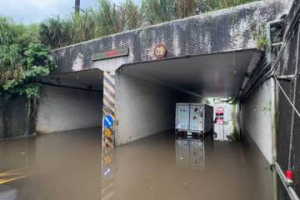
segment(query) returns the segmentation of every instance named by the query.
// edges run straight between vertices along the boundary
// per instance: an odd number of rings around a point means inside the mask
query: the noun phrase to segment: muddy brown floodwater
[[[257,149],[237,143],[214,141],[211,137],[204,141],[180,139],[175,140],[173,131],[165,132],[130,143],[105,153],[104,165],[102,169],[102,159],[101,134],[100,128],[63,132],[31,138],[0,141],[0,199],[39,200],[106,200],[110,199],[117,200],[175,200],[180,199],[217,200],[265,200],[272,199],[272,175],[265,160]]]

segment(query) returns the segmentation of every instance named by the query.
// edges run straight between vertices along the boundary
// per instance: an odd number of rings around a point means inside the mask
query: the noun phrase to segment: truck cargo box
[[[190,112],[190,105],[186,103],[177,103],[176,106],[176,129],[179,130],[189,130]]]
[[[193,103],[177,103],[176,106],[176,118],[175,127],[176,131],[184,131],[188,133],[198,133],[202,134],[207,133],[213,131],[214,122],[213,119],[213,107],[205,104]]]

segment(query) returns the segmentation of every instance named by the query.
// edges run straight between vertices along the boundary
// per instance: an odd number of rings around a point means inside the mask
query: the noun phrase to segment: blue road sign
[[[106,117],[105,115],[104,122],[105,127],[109,128],[113,126],[114,122],[114,120],[112,116],[108,115]]]

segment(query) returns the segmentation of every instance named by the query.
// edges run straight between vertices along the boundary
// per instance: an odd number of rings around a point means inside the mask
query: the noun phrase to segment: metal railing
[[[288,194],[291,199],[292,200],[300,200],[293,187],[286,182],[286,180],[285,175],[280,166],[277,162],[275,162],[274,167],[277,173],[281,180],[281,181],[285,188]]]

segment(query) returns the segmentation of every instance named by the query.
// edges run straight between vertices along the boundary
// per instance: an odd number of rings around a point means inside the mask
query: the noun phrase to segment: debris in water
[[[185,189],[188,189],[189,185],[189,183],[184,183]]]

